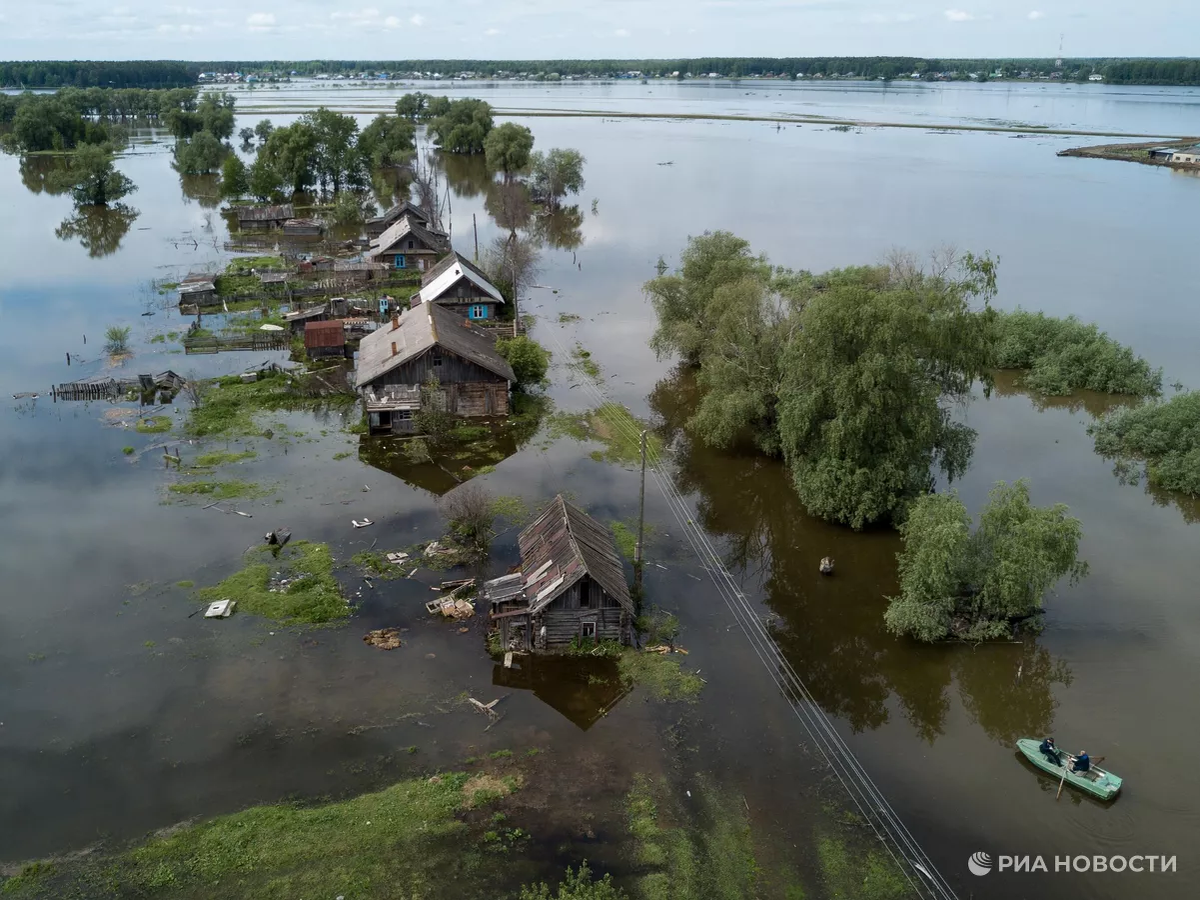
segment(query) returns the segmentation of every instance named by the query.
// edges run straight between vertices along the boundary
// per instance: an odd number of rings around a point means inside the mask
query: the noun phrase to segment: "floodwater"
[[[1200,869],[1200,783],[1188,759],[1200,733],[1188,710],[1200,649],[1194,502],[1119,484],[1084,432],[1104,398],[1044,403],[1006,382],[961,413],[979,433],[972,467],[957,488],[974,511],[994,481],[1028,477],[1037,503],[1066,502],[1083,523],[1089,578],[1050,597],[1045,633],[1014,645],[920,647],[885,634],[881,612],[896,583],[893,533],[854,534],[807,518],[776,463],[692,446],[680,430],[695,395],[688,378],[645,346],[654,317],[640,290],[660,256],[673,263],[690,233],[730,228],[780,264],[816,270],[877,260],[897,246],[922,254],[949,244],[1000,257],[1000,303],[1092,320],[1189,388],[1200,387],[1198,257],[1185,251],[1200,193],[1200,179],[1160,168],[1054,156],[1079,138],[720,121],[529,118],[539,147],[574,146],[587,156],[587,185],[570,220],[554,230],[526,310],[539,318],[534,333],[557,354],[551,397],[565,410],[591,406],[594,396],[561,363],[578,340],[602,368],[602,393],[657,423],[671,447],[679,487],[803,680],[960,897],[1191,898]],[[357,450],[336,417],[287,416],[236,476],[278,486],[271,498],[241,504],[253,520],[166,499],[158,457],[153,435],[135,435],[106,419],[107,404],[49,403],[49,385],[101,371],[99,347],[107,324],[132,324],[136,355],[127,370],[232,374],[272,354],[183,357],[152,337],[187,325],[149,285],[225,259],[226,230],[209,183],[177,176],[164,143],[138,143],[120,166],[139,186],[127,213],[55,230],[73,215],[69,198],[41,193],[38,169],[0,156],[0,397],[0,566],[0,860],[26,859],[285,797],[341,795],[497,747],[536,745],[608,759],[621,771],[658,767],[706,773],[744,801],[754,824],[785,846],[810,839],[819,760],[651,485],[649,597],[680,615],[689,660],[709,681],[680,750],[664,748],[655,732],[681,716],[634,696],[593,696],[538,669],[517,677],[494,672],[477,622],[466,635],[423,614],[431,575],[367,586],[343,573],[364,604],[345,627],[288,629],[244,616],[205,622],[178,581],[214,584],[274,525],[332,545],[339,560],[368,545],[401,546],[438,534],[433,483],[335,454]],[[731,114],[798,113],[936,124],[998,122],[1172,135],[1195,129],[1196,90],[1052,85],[451,85],[454,95],[479,94],[500,107]],[[590,459],[590,446],[542,437],[525,442],[480,481],[534,505],[563,490],[604,521],[637,513],[637,472]],[[1125,777],[1125,793],[1107,807],[1066,792],[1016,759],[1014,738],[1051,732],[1072,751],[1084,747]],[[399,90],[305,85],[239,92],[240,126],[322,105],[364,112],[388,107]],[[481,246],[500,233],[472,167],[450,168],[454,243],[470,253],[474,214]],[[1177,855],[1177,874],[1055,874],[1052,855]],[[1050,873],[969,875],[968,855],[1044,854]],[[505,720],[493,730],[452,700],[463,691],[484,700],[507,693]],[[382,626],[408,627],[405,646],[391,654],[364,647],[361,633]],[[496,542],[494,571],[514,562],[513,533]],[[837,558],[835,578],[816,574],[824,555]],[[360,533],[349,522],[365,515],[378,524]]]

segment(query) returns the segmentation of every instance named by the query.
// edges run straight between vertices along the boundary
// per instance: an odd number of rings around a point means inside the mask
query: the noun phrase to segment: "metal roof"
[[[345,344],[344,326],[341,320],[307,322],[305,326],[305,346],[311,348],[339,347]]]
[[[481,270],[458,253],[454,252],[424,274],[422,288],[414,297],[420,302],[435,302],[461,280],[465,278],[485,294],[499,303],[505,303],[502,295]]]
[[[382,214],[367,220],[367,225],[383,224],[386,228],[395,222],[402,216],[410,216],[413,220],[424,224],[428,224],[428,218],[422,210],[410,201],[406,201],[392,207]]]
[[[193,281],[180,284],[177,290],[180,295],[187,295],[195,293],[201,293],[216,292],[215,284],[211,281]]]
[[[360,345],[356,387],[362,388],[398,366],[418,357],[434,346],[439,346],[511,382],[516,380],[511,367],[496,351],[495,343],[491,336],[459,316],[437,305],[429,304],[403,312],[396,326],[388,323],[363,339]]]
[[[395,251],[395,245],[410,235],[421,241],[428,248],[440,253],[449,252],[451,248],[445,236],[430,230],[406,214],[370,244],[372,257]]]
[[[567,502],[560,493],[549,505],[518,537],[522,560],[522,574],[525,578],[524,590],[529,599],[529,611],[536,614],[585,575],[589,575],[628,612],[634,612],[622,562],[617,553],[614,538],[609,531],[577,507]]]

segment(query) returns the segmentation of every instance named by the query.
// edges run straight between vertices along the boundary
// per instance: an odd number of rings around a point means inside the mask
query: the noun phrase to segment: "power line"
[[[756,655],[866,822],[917,894],[935,900],[956,900],[956,895],[859,762],[768,631],[703,530],[697,525],[657,452],[647,450],[653,478],[697,557]],[[641,437],[634,424],[613,415],[608,424],[624,438],[638,444]],[[597,386],[584,376],[580,386],[602,406],[606,401]],[[549,336],[566,358],[567,350],[552,331]]]

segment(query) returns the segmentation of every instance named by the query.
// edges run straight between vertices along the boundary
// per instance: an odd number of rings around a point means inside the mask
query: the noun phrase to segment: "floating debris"
[[[360,521],[352,518],[352,525],[356,528],[360,528],[367,527],[374,524],[369,518],[365,518]]]
[[[232,613],[236,605],[236,600],[224,599],[210,604],[205,611],[204,618],[228,618]]]
[[[400,630],[396,628],[387,628],[370,631],[363,637],[363,641],[369,645],[384,650],[392,650],[401,647]]]

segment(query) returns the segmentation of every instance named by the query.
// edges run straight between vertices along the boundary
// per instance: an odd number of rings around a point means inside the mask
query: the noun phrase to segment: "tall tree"
[[[443,151],[451,153],[474,154],[484,153],[484,143],[493,126],[491,106],[482,100],[468,98],[448,103],[444,111],[429,123],[429,132],[435,136],[437,144]]]
[[[323,189],[336,193],[346,186],[361,187],[366,182],[362,156],[359,152],[357,123],[352,116],[341,114],[320,106],[315,112],[304,117],[299,124],[311,131],[314,149],[313,156],[316,179]]]
[[[245,197],[249,192],[248,170],[236,153],[230,153],[226,158],[222,166],[221,189],[223,196],[235,198]]]
[[[415,128],[409,120],[400,117],[380,114],[360,133],[358,140],[359,151],[373,170],[401,166],[410,161],[415,149]]]
[[[137,189],[131,180],[115,168],[112,155],[106,149],[91,145],[85,145],[78,148],[73,155],[68,172],[72,185],[72,193],[77,206],[105,206],[115,202]]]
[[[513,176],[524,170],[529,166],[534,140],[533,134],[529,128],[510,122],[506,122],[495,128],[489,133],[484,143],[487,165],[492,169],[503,173],[506,181],[511,180]]]
[[[301,120],[286,126],[276,128],[260,151],[251,175],[251,186],[257,196],[257,187],[265,186],[269,180],[266,176],[266,166],[274,169],[280,186],[287,186],[293,192],[304,192],[316,182],[317,148],[316,134],[307,122]],[[259,160],[263,163],[263,168],[258,167]]]
[[[902,520],[909,502],[932,487],[931,467],[939,467],[952,480],[964,470],[971,456],[975,431],[951,418],[951,404],[967,400],[975,379],[990,387],[989,372],[994,362],[994,312],[986,304],[995,291],[995,268],[992,260],[965,255],[955,276],[947,267],[930,274],[905,264],[833,271],[813,280],[800,327],[784,352],[779,420],[781,445],[801,500],[813,515],[859,529],[876,521]],[[982,309],[971,305],[982,298]]]
[[[228,150],[217,137],[206,131],[200,131],[188,140],[177,142],[174,149],[175,163],[177,170],[183,174],[203,174],[217,171],[220,167],[223,159]]]

